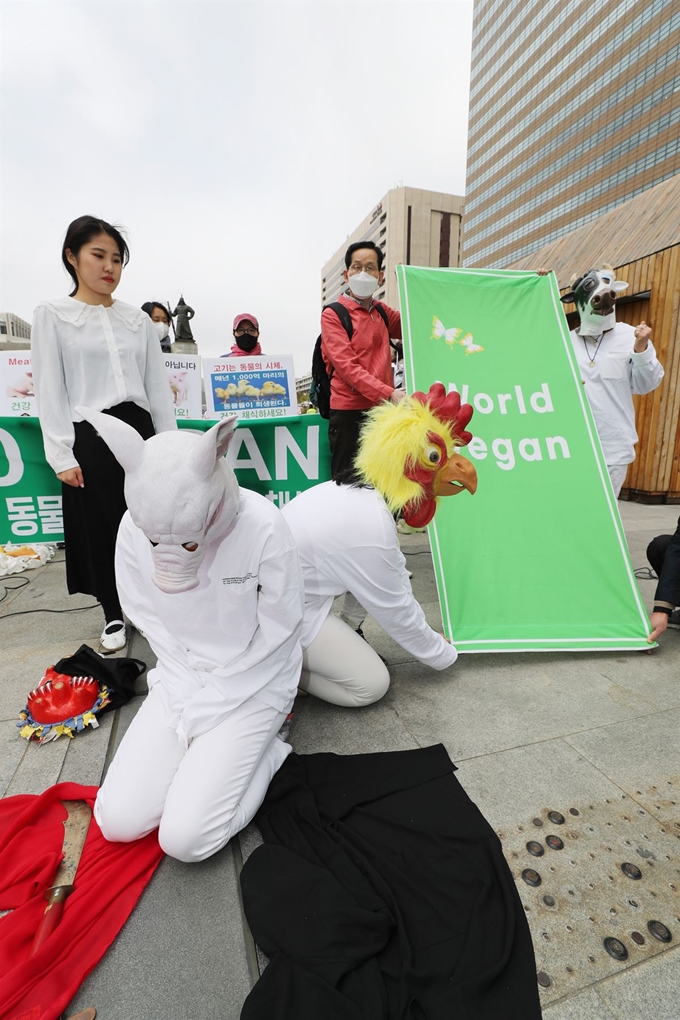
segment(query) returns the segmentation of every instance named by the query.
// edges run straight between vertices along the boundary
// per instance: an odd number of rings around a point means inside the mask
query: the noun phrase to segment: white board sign
[[[34,391],[30,350],[24,351],[0,351],[0,416],[38,416]]]
[[[202,407],[202,398],[200,358],[192,355],[176,354],[164,355],[164,360],[173,396],[176,417],[181,418],[199,419],[203,418]]]
[[[235,415],[242,419],[259,419],[291,416],[297,414],[297,401],[293,358],[289,355],[234,358],[229,356],[218,359],[203,359],[203,369],[205,388],[207,418],[218,418]]]

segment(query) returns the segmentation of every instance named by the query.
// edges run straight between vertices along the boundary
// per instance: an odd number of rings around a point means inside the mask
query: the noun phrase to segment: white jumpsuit
[[[383,696],[389,687],[389,673],[375,652],[354,631],[367,611],[408,654],[439,671],[455,663],[457,650],[427,624],[424,611],[414,597],[393,518],[382,496],[371,488],[326,482],[302,492],[281,509],[298,545],[305,590],[305,614],[302,638],[304,653],[301,687],[318,698],[351,708],[369,704]],[[335,596],[351,592],[354,608],[359,603],[360,616],[343,615],[339,619],[330,613]]]
[[[159,661],[148,677],[149,694],[121,742],[96,801],[95,816],[107,840],[130,842],[159,826],[159,840],[166,853],[183,861],[200,861],[218,850],[255,815],[272,777],[292,748],[276,736],[292,705],[300,677],[302,653],[299,639],[303,616],[302,582],[295,544],[280,511],[261,495],[241,488],[238,515],[226,534],[209,547],[198,572],[200,586],[184,593],[164,594],[152,581],[153,568],[149,542],[126,513],[120,525],[116,552],[116,573],[121,604],[132,622],[144,633]]]
[[[572,343],[593,415],[616,497],[625,481],[627,467],[635,458],[635,445],[638,440],[635,424],[635,414],[632,395],[649,393],[658,387],[664,377],[664,370],[658,360],[651,340],[644,352],[635,353],[633,349],[635,341],[634,328],[628,324],[616,322],[613,329],[605,332],[599,345],[589,338],[582,338],[575,329],[571,333]]]

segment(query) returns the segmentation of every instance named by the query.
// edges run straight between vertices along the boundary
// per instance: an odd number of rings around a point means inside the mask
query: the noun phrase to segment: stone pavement
[[[654,653],[463,655],[451,669],[437,674],[414,662],[369,619],[364,629],[369,640],[390,664],[392,687],[381,703],[353,713],[309,698],[298,700],[291,738],[296,751],[349,753],[412,748],[442,741],[459,767],[458,778],[498,832],[525,905],[544,986],[541,992],[546,1020],[678,1020],[680,988],[680,632],[668,630]],[[241,912],[237,878],[243,859],[258,841],[253,827],[204,864],[188,865],[165,859],[115,944],[78,993],[71,1010],[95,1004],[100,1020],[235,1020],[258,971],[258,956]],[[22,591],[10,592],[0,606],[0,632],[6,667],[0,690],[0,794],[38,792],[60,780],[98,783],[140,701],[136,699],[119,712],[105,716],[99,729],[40,748],[18,738],[13,720],[46,666],[86,642],[95,648],[102,623],[100,610],[2,617],[42,608],[63,609],[93,604],[91,598],[65,595],[62,553],[42,570],[17,576],[31,581]],[[634,567],[647,566],[644,551],[653,535],[674,530],[679,508],[620,503]],[[434,627],[441,624],[426,535],[403,536],[416,593]],[[603,938],[617,938],[629,956],[621,962],[604,953]],[[147,645],[136,633],[126,653],[154,662]],[[650,934],[648,921],[661,921],[673,936],[668,944]],[[656,581],[642,580],[639,587],[649,608]],[[526,885],[520,874],[536,871],[541,886]],[[634,864],[641,877],[626,878],[620,863]],[[564,850],[546,848],[546,837],[557,837]],[[536,858],[526,851],[529,840],[544,852]]]

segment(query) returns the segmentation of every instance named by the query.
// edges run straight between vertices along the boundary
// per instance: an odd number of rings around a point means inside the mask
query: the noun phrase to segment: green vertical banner
[[[474,463],[479,479],[477,494],[442,499],[429,531],[445,631],[461,652],[646,649],[649,623],[633,573],[621,520],[572,346],[554,274],[542,277],[530,272],[463,269],[425,269],[397,266],[404,333],[407,390],[426,390],[437,380],[475,407],[469,429],[475,438],[462,452]]]

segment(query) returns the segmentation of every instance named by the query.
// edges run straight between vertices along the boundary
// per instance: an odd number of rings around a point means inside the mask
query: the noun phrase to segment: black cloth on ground
[[[124,496],[124,471],[105,442],[87,421],[74,423],[75,438],[73,452],[83,474],[84,488],[62,484],[62,491],[67,587],[70,594],[79,592],[92,595],[103,603],[115,604],[118,600],[115,580],[114,561],[115,544],[120,521],[127,508]],[[128,401],[103,411],[131,425],[146,440],[156,433],[151,415],[133,402]]]
[[[271,961],[244,1004],[240,1020],[506,1020],[541,1020],[534,955],[525,914],[498,838],[454,776],[455,768],[442,744],[417,750],[343,756],[332,754],[290,755],[274,778],[256,820],[266,843],[253,852],[240,874],[244,908],[253,936]]]
[[[60,659],[53,668],[58,672],[70,676],[92,676],[102,684],[106,685],[110,693],[110,701],[100,712],[104,712],[121,707],[138,694],[135,688],[136,680],[146,671],[146,663],[139,659],[120,657],[104,658],[86,644],[82,644],[74,654]]]

